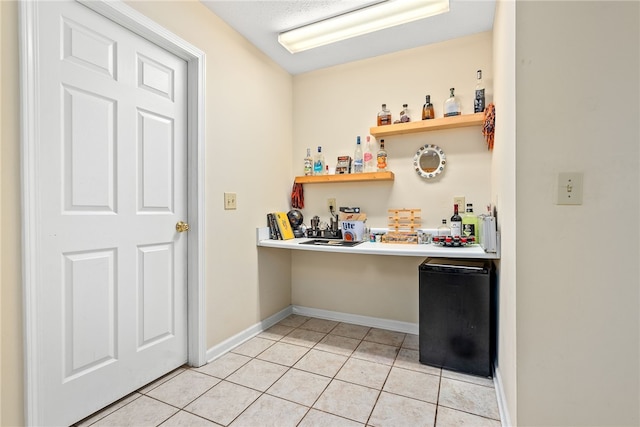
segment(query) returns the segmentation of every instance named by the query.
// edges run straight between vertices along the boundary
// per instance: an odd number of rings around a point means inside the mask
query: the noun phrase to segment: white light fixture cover
[[[291,53],[295,53],[387,28],[422,19],[449,11],[449,0],[390,0],[384,2],[288,31],[279,34],[278,39],[279,43]]]

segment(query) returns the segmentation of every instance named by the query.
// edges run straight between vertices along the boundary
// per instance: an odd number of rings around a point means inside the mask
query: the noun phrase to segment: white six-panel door
[[[187,220],[186,62],[75,2],[41,2],[38,14],[39,33],[37,58],[41,72],[38,113],[36,202],[38,219],[36,235],[37,265],[38,400],[42,425],[67,425],[86,416],[187,361],[187,233],[177,233],[175,223]]]

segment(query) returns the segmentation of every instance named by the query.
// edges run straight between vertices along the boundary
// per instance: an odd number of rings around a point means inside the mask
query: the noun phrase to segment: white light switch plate
[[[581,205],[583,200],[583,173],[579,172],[563,172],[558,174],[557,195],[557,205]]]

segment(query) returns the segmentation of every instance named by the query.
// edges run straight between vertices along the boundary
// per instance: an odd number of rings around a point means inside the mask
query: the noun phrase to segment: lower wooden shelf
[[[325,175],[311,176],[299,176],[295,177],[295,183],[305,184],[316,183],[328,183],[351,182],[376,181],[393,181],[395,177],[393,172],[387,171],[385,172],[375,172],[367,173],[345,174]]]

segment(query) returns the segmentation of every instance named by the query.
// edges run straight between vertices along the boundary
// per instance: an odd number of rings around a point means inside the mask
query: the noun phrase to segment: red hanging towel
[[[300,209],[304,208],[304,200],[303,187],[301,183],[296,183],[294,182],[291,195],[291,204],[293,209]]]

